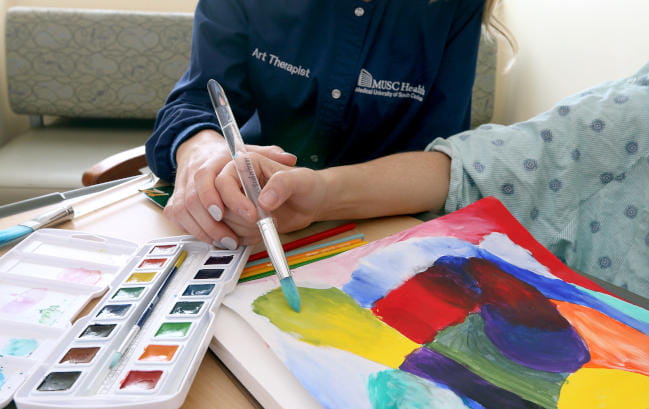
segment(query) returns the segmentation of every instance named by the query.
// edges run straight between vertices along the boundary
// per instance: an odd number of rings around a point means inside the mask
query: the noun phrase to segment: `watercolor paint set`
[[[248,248],[242,246],[234,251],[217,249],[190,236],[169,237],[151,241],[142,246],[119,239],[65,230],[45,229],[34,233],[0,258],[0,398],[0,408],[13,399],[19,409],[69,407],[98,408],[102,407],[127,408],[150,407],[154,403],[161,408],[176,408],[182,404],[212,337],[216,313],[224,296],[234,288],[249,254]]]

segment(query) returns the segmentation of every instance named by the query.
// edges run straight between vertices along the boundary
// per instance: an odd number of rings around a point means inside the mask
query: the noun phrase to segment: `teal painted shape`
[[[0,356],[5,356],[28,357],[36,349],[38,345],[38,341],[34,339],[22,338],[11,338],[0,352]]]
[[[370,375],[368,382],[368,392],[370,401],[374,409],[469,409],[458,395],[443,385],[439,385],[417,376],[400,370],[385,370]]]
[[[580,290],[587,293],[630,317],[634,318],[645,323],[649,323],[649,310],[622,300],[618,298],[599,292],[590,290],[586,288],[574,285]]]

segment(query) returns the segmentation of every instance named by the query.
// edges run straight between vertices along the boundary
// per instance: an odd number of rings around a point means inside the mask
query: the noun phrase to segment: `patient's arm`
[[[389,215],[410,214],[428,210],[441,211],[445,202],[448,190],[450,167],[450,159],[441,152],[407,152],[388,156],[364,163],[315,171],[307,168],[287,167],[257,155],[250,155],[257,173],[264,186],[259,199],[261,208],[272,212],[280,232],[287,232],[302,228],[316,221],[368,218]],[[241,192],[240,183],[231,162],[217,179],[216,184],[227,209],[225,219],[228,224],[246,243],[255,241],[258,234],[255,224],[256,211],[253,205]]]

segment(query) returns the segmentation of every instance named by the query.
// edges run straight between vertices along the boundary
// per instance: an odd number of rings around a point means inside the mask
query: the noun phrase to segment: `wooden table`
[[[137,194],[122,201],[55,227],[80,231],[124,239],[142,245],[154,238],[181,235],[182,231],[165,219],[160,208],[142,195]],[[244,409],[262,407],[213,353],[208,350],[182,408],[188,409],[215,408]],[[357,229],[343,234],[362,233],[369,242],[413,226],[422,222],[414,218],[403,216],[368,220],[357,222]],[[338,225],[342,222],[321,222],[298,232],[282,236],[283,241],[289,241]],[[45,209],[39,209],[0,219],[0,229],[9,227],[42,213]],[[0,255],[5,253],[9,248],[0,248]],[[93,306],[93,302],[85,310],[89,311]]]

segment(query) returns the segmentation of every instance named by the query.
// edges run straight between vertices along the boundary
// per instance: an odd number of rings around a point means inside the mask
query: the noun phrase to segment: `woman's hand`
[[[319,218],[319,211],[327,195],[325,182],[320,173],[311,169],[299,167],[291,167],[275,161],[257,152],[248,152],[248,157],[263,188],[259,196],[259,206],[265,211],[272,214],[279,232],[284,233],[304,228]],[[255,206],[243,193],[234,162],[229,162],[216,179],[217,189],[226,209],[224,220],[228,225],[239,237],[243,244],[253,244],[259,241],[260,235],[256,223],[258,216]]]
[[[222,136],[213,130],[204,130],[199,132],[180,146],[176,156],[178,164],[173,194],[170,198],[164,210],[166,216],[185,231],[201,240],[222,248],[233,249],[239,245],[239,241],[234,231],[223,221],[225,212],[222,198],[217,189],[215,182],[218,176],[231,161],[230,153]],[[296,157],[276,146],[263,146],[249,145],[245,148],[264,157],[268,157],[287,166],[293,166],[296,161]]]

